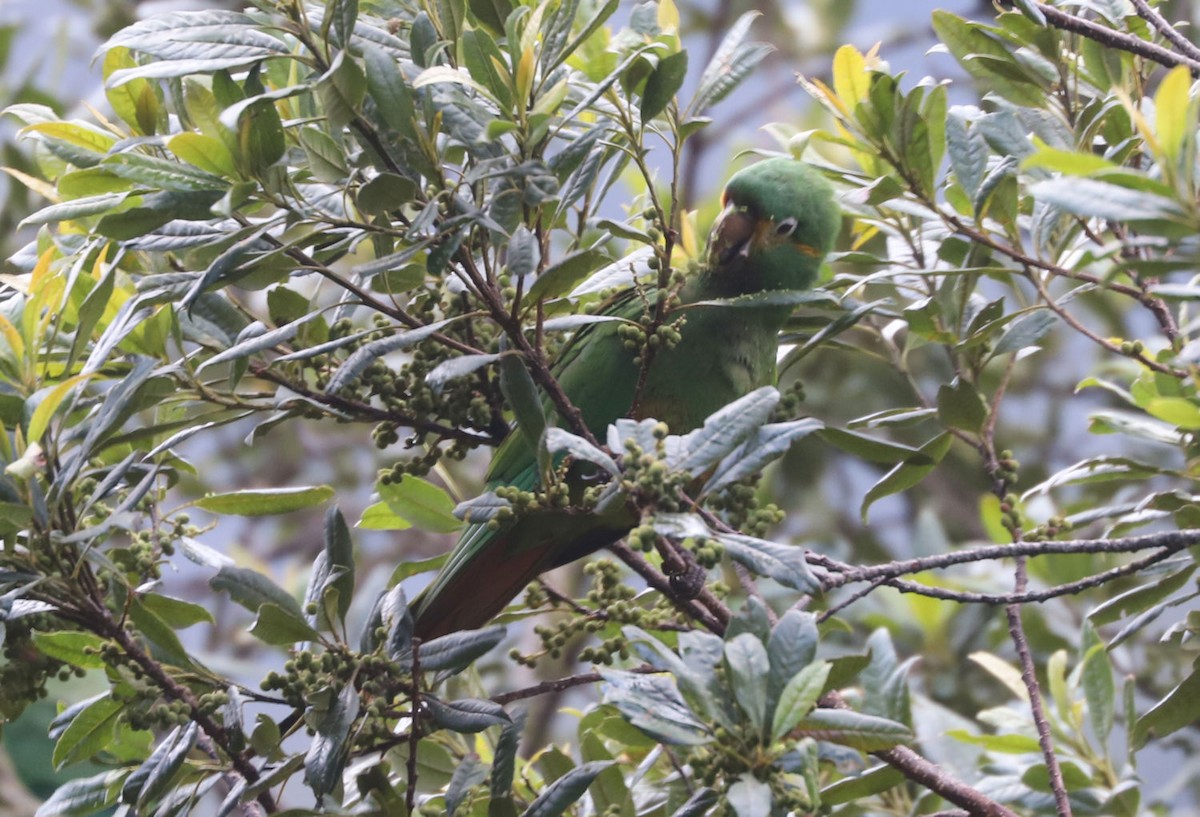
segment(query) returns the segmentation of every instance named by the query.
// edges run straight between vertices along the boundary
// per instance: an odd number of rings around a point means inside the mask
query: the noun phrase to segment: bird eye
[[[778,224],[775,234],[783,236],[790,235],[794,232],[798,225],[798,221],[793,217],[789,217]]]

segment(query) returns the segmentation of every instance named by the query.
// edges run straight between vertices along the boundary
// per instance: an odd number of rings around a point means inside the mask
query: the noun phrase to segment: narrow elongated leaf
[[[491,701],[476,699],[463,699],[449,702],[445,702],[432,696],[423,696],[421,700],[437,726],[461,733],[476,733],[493,726],[505,726],[511,723],[511,719],[501,706]]]
[[[359,695],[353,684],[346,684],[339,692],[328,710],[311,718],[310,723],[316,734],[304,759],[305,781],[318,797],[333,791],[339,784],[349,751],[348,737],[352,726],[358,715],[360,707]]]
[[[780,400],[779,391],[767,385],[755,390],[722,408],[706,419],[702,427],[682,437],[679,449],[669,463],[672,467],[698,475],[726,456],[757,431],[765,422]]]
[[[331,506],[325,515],[324,530],[324,546],[314,563],[303,605],[318,604],[317,614],[305,614],[310,625],[330,628],[333,623],[327,620],[322,602],[327,590],[334,590],[337,594],[337,615],[343,621],[353,597],[354,574],[353,544],[344,518],[336,506]]]
[[[586,440],[563,429],[551,426],[545,429],[544,441],[547,451],[552,455],[563,452],[577,460],[586,461],[598,465],[614,477],[619,475],[619,466],[608,454]]]
[[[355,351],[334,373],[326,387],[326,393],[336,394],[356,379],[370,364],[384,355],[406,349],[428,338],[453,321],[462,316],[455,316],[369,343]]]
[[[779,740],[800,722],[815,706],[822,693],[831,668],[827,662],[820,661],[803,668],[787,683],[780,695],[773,717],[771,736],[773,740]]]
[[[242,516],[265,516],[292,512],[324,503],[334,495],[334,490],[328,486],[300,487],[256,490],[250,489],[230,493],[209,495],[196,501],[197,506],[213,513]]]
[[[111,743],[116,726],[124,707],[106,694],[89,701],[87,705],[76,711],[58,735],[52,757],[54,768],[60,768],[69,763],[93,756]],[[54,723],[59,724],[68,713],[64,712]]]
[[[116,803],[119,792],[117,784],[127,772],[122,769],[103,772],[90,777],[74,779],[62,784],[38,807],[35,817],[78,817],[93,814]]]
[[[730,557],[756,574],[770,578],[787,587],[807,593],[819,592],[820,584],[808,568],[804,548],[783,545],[744,535],[712,531],[711,536],[722,544],[725,551]]]
[[[264,575],[250,569],[230,564],[220,565],[217,574],[210,579],[209,584],[214,590],[228,592],[232,600],[244,608],[256,613],[262,605],[269,603],[274,604],[285,610],[294,617],[303,621],[303,615],[297,600]]]
[[[426,382],[435,392],[439,392],[450,380],[465,376],[497,361],[503,356],[499,352],[490,354],[472,354],[451,358],[442,362],[426,375]]]
[[[766,650],[761,641],[751,633],[741,633],[725,645],[725,662],[732,684],[735,699],[750,723],[761,733],[765,732],[767,712],[767,681],[769,670],[769,661]]]
[[[465,668],[492,649],[504,639],[507,629],[502,626],[493,626],[485,629],[462,631],[435,638],[420,645],[418,649],[419,665],[422,671],[444,671],[457,672]]]
[[[500,385],[502,393],[512,410],[519,431],[533,449],[537,450],[539,443],[546,428],[546,418],[541,397],[525,363],[524,355],[515,354],[502,356],[499,362]]]
[[[613,704],[629,722],[657,740],[674,745],[700,745],[712,741],[712,735],[707,725],[696,717],[683,699],[673,679],[666,675],[646,675],[613,670],[602,670],[605,702]]]
[[[295,612],[272,602],[259,605],[257,618],[247,632],[265,643],[275,645],[289,645],[307,641],[315,641],[320,637],[318,632],[308,623],[305,617],[296,615]]]
[[[724,97],[745,78],[754,67],[773,50],[769,45],[755,43],[745,44],[745,39],[753,22],[761,14],[755,10],[740,16],[729,29],[701,76],[696,93],[689,105],[689,114],[698,114]]]
[[[1200,716],[1200,672],[1193,671],[1176,687],[1146,713],[1138,719],[1132,731],[1131,740],[1135,748],[1140,748],[1146,744],[1151,737],[1164,737],[1186,726],[1194,724]]]
[[[453,817],[469,792],[471,788],[484,782],[488,776],[488,766],[480,761],[477,756],[469,755],[455,769],[447,788],[445,796],[447,817]]]
[[[938,436],[920,448],[920,453],[930,460],[917,465],[909,462],[900,463],[892,469],[872,487],[864,498],[860,512],[865,520],[872,504],[880,498],[905,490],[919,483],[948,452],[952,439],[951,434],[945,433]]]
[[[910,729],[903,724],[888,719],[846,710],[817,709],[799,721],[795,728],[805,735],[867,752],[888,749],[913,740],[914,736]]]
[[[749,438],[719,463],[703,489],[702,494],[711,493],[755,473],[785,453],[795,441],[824,428],[824,424],[815,419],[808,418],[800,420],[760,426]]]
[[[1034,197],[1076,215],[1117,221],[1140,222],[1161,219],[1187,224],[1187,214],[1175,199],[1148,191],[1132,189],[1108,182],[1090,178],[1049,179],[1031,186],[1030,191]]]
[[[159,744],[147,760],[126,779],[121,791],[121,799],[127,804],[140,806],[152,802],[164,792],[172,777],[182,766],[188,754],[196,743],[199,732],[195,721],[173,729]]]
[[[561,776],[545,789],[523,813],[521,817],[558,817],[581,798],[596,777],[606,769],[613,765],[613,761],[594,761],[584,763]]]

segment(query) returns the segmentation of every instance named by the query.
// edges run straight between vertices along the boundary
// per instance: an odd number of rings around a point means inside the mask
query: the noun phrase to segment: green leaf
[[[436,392],[440,392],[449,381],[472,373],[501,359],[502,354],[498,353],[490,354],[469,354],[447,359],[428,372],[425,379],[427,384]]]
[[[756,574],[770,578],[786,587],[807,593],[819,591],[821,585],[808,569],[805,549],[797,546],[779,544],[754,537],[722,532],[713,532],[708,535],[719,542],[731,559],[740,563]]]
[[[196,722],[190,722],[174,729],[161,741],[149,758],[127,778],[121,790],[121,800],[127,804],[142,806],[152,802],[165,792],[176,772],[183,766],[188,754],[196,744],[199,733]]]
[[[76,666],[88,669],[99,669],[104,667],[105,663],[98,653],[103,641],[97,636],[91,633],[79,631],[40,632],[35,630],[31,634],[35,645],[45,656]]]
[[[871,752],[892,748],[915,739],[908,726],[888,719],[846,710],[817,709],[801,719],[795,728],[800,732],[817,739],[851,747],[862,751]]]
[[[455,317],[438,321],[371,342],[358,348],[334,373],[325,388],[327,394],[337,394],[357,379],[375,360],[388,354],[406,349],[432,336],[445,326],[459,318]],[[365,271],[356,268],[356,274],[365,275]]]
[[[981,429],[988,416],[988,408],[982,397],[971,383],[957,377],[953,383],[940,385],[937,395],[937,408],[939,418],[945,426],[976,433]]]
[[[765,386],[755,390],[724,407],[706,418],[702,426],[680,438],[679,448],[672,456],[668,464],[675,468],[698,476],[729,454],[764,425],[780,399],[779,392],[773,387]]]
[[[51,418],[74,388],[96,376],[95,373],[76,375],[56,385],[41,397],[31,417],[27,431],[27,438],[34,441],[41,440],[47,429]]]
[[[164,657],[184,668],[192,668],[194,663],[175,632],[165,621],[143,604],[140,597],[135,597],[130,607],[130,618],[141,633],[159,649]]]
[[[868,461],[885,464],[908,463],[913,465],[932,464],[932,459],[915,448],[846,429],[827,426],[817,431],[817,436],[840,449]],[[922,417],[928,414],[923,412]]]
[[[900,771],[889,765],[883,764],[854,775],[842,778],[820,790],[821,803],[826,806],[833,806],[858,801],[881,793],[904,783],[906,779]]]
[[[423,479],[406,474],[400,481],[377,485],[381,497],[393,511],[420,529],[440,533],[456,532],[463,524],[454,515],[455,502],[443,489]]]
[[[506,635],[506,628],[502,626],[493,626],[485,629],[461,631],[438,637],[420,644],[418,650],[419,666],[422,671],[434,672],[447,671],[454,673],[461,671],[501,642]]]
[[[489,768],[474,755],[468,755],[455,769],[445,793],[446,811],[447,817],[454,817],[459,805],[463,803],[472,788],[484,782],[488,778]]]
[[[1189,97],[1192,80],[1190,72],[1186,66],[1180,65],[1168,72],[1161,80],[1155,95],[1155,124],[1158,144],[1166,158],[1172,162],[1177,160],[1185,143],[1185,136],[1196,128],[1195,115],[1195,108]]]
[[[1058,321],[1057,315],[1048,310],[1035,310],[1019,317],[1007,326],[993,350],[993,356],[1017,351],[1037,345]]]
[[[900,463],[892,469],[870,489],[864,498],[861,508],[862,519],[866,520],[870,506],[879,499],[908,489],[918,484],[933,470],[949,450],[953,437],[946,432],[935,437],[918,450],[931,462],[922,464]]]
[[[724,98],[731,91],[774,49],[770,46],[759,43],[746,43],[745,39],[751,26],[761,12],[752,11],[742,14],[731,26],[701,75],[696,93],[688,107],[688,112],[694,116]]]
[[[750,633],[741,633],[725,645],[725,661],[736,701],[756,731],[762,733],[766,732],[767,704],[767,680],[769,672],[769,660],[765,647],[759,639]]]
[[[332,629],[331,612],[337,621],[344,621],[353,597],[355,580],[353,550],[353,544],[344,518],[336,506],[331,506],[325,515],[323,548],[315,560],[303,603],[306,610],[310,604],[317,604],[318,610],[317,614],[306,614],[308,623],[315,627]],[[331,611],[326,609],[326,598],[328,593],[333,593],[337,607]]]
[[[213,513],[241,516],[262,516],[288,513],[322,504],[334,496],[334,489],[328,486],[309,486],[303,487],[268,489],[250,489],[222,494],[210,494],[195,502],[196,506]]]
[[[255,571],[230,564],[221,565],[216,575],[210,579],[209,584],[213,590],[228,592],[234,602],[256,614],[260,607],[269,603],[278,606],[294,617],[303,620],[303,615],[299,604],[293,597],[264,575]]]
[[[378,530],[382,531],[405,530],[412,527],[412,523],[391,509],[386,502],[380,501],[368,506],[363,512],[356,526],[365,530]]]
[[[1139,613],[1173,595],[1185,586],[1197,568],[1193,563],[1152,583],[1126,591],[1100,604],[1088,614],[1088,620],[1097,627],[1110,623],[1122,618]]]
[[[1179,203],[1168,196],[1144,190],[1138,190],[1091,178],[1051,179],[1033,184],[1028,190],[1037,200],[1051,204],[1075,215],[1117,221],[1138,223],[1154,220],[1164,220],[1185,224],[1189,223],[1188,215]]]
[[[575,459],[589,462],[598,465],[615,478],[619,473],[619,466],[609,455],[586,440],[565,430],[552,426],[545,429],[544,439],[545,448],[550,455],[565,453]]]
[[[113,211],[130,195],[122,192],[91,196],[45,207],[22,220],[19,226],[37,226],[64,221],[70,221]]]
[[[726,798],[737,817],[769,817],[772,812],[773,801],[771,788],[768,784],[757,779],[751,773],[747,772],[739,776],[738,780],[729,787]]]
[[[558,817],[566,812],[568,808],[578,802],[596,777],[606,769],[613,765],[612,761],[594,761],[582,764],[558,778],[540,794],[522,815],[522,817]]]
[[[788,451],[793,443],[825,427],[821,422],[811,417],[799,420],[764,425],[754,431],[753,435],[727,456],[718,464],[702,490],[701,495],[711,493],[762,470],[766,465],[780,457]]]
[[[780,694],[773,718],[771,733],[772,740],[778,741],[799,723],[815,706],[823,691],[831,669],[829,662],[819,661],[803,668],[788,682]]]
[[[1090,719],[1094,729],[1102,744],[1107,740],[1114,724],[1115,708],[1115,684],[1110,660],[1103,644],[1097,642],[1087,651],[1082,664],[1082,682]],[[1090,624],[1087,629],[1091,631]]]
[[[71,716],[64,729],[58,734],[52,757],[54,768],[59,769],[68,764],[92,757],[112,743],[116,726],[124,709],[124,705],[106,695],[93,699],[76,712],[74,707],[65,711],[57,718],[52,726],[52,735],[57,724],[69,715]]]
[[[319,633],[301,616],[297,616],[294,610],[287,609],[272,602],[265,602],[258,607],[258,616],[247,632],[262,642],[273,645],[290,645],[298,642],[315,641],[320,638]]]
[[[1040,751],[1040,745],[1034,736],[1013,733],[1003,734],[974,734],[960,729],[947,731],[946,735],[967,744],[983,747],[991,752],[1014,754],[1026,754]]]
[[[118,784],[128,772],[124,768],[100,773],[94,776],[70,780],[60,785],[37,809],[36,817],[81,817],[95,813],[116,803],[119,790]]]
[[[445,702],[432,696],[423,696],[421,700],[437,726],[459,733],[474,734],[496,725],[505,726],[511,723],[511,719],[501,705],[491,701],[478,699],[462,699],[449,702]]]
[[[339,183],[345,181],[349,173],[342,150],[332,137],[319,128],[313,127],[300,128],[297,135],[300,143],[308,159],[309,167],[316,179],[329,183]]]
[[[523,277],[531,274],[536,271],[541,259],[541,249],[535,236],[523,223],[514,231],[507,244],[507,264],[510,274],[515,277]]]
[[[686,76],[688,61],[687,51],[680,51],[661,59],[655,69],[648,78],[642,94],[640,109],[643,122],[649,121],[662,112],[673,99],[681,87]]]
[[[614,705],[627,721],[656,740],[673,745],[700,745],[712,741],[712,734],[708,726],[694,714],[683,699],[673,678],[664,674],[646,675],[614,670],[600,670],[604,680],[604,701]]]
[[[518,431],[522,434],[532,450],[536,451],[547,426],[546,418],[541,397],[525,363],[525,358],[522,353],[502,356],[499,362],[500,385],[502,394],[512,410]]]
[[[304,780],[319,798],[337,788],[341,782],[342,772],[349,754],[349,741],[350,731],[360,711],[360,701],[357,689],[348,682],[337,694],[332,705],[326,711],[314,713],[310,708],[308,719],[316,734],[304,758]]]

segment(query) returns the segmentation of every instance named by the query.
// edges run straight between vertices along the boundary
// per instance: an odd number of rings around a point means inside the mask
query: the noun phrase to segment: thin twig
[[[604,680],[600,672],[588,672],[542,682],[528,687],[494,695],[490,700],[501,705],[542,695],[558,693],[579,686],[598,682]],[[622,671],[648,674],[664,672],[664,670],[647,665],[642,665],[638,667]]]
[[[1036,2],[1035,6],[1053,27],[1079,34],[1107,46],[1115,48],[1143,57],[1166,67],[1185,65],[1189,68],[1194,76],[1200,74],[1200,61],[1174,52],[1130,34],[1122,33],[1077,16],[1068,13],[1044,3]]]
[[[964,809],[972,817],[1019,817],[1013,811],[953,777],[940,766],[930,762],[912,750],[904,746],[871,753],[899,771],[908,779],[923,785],[946,800]],[[819,705],[823,708],[846,710],[850,708],[836,691],[828,693],[821,698]]]
[[[806,556],[809,563],[830,571],[821,581],[823,589],[827,590],[850,583],[869,582],[969,563],[1025,556],[1039,556],[1055,554],[1126,553],[1162,548],[1172,553],[1200,543],[1200,529],[1186,529],[1138,536],[1095,540],[1074,540],[1022,542],[1006,545],[993,545],[870,566],[852,566],[811,551]]]
[[[1194,60],[1200,61],[1200,49],[1192,43],[1157,11],[1144,0],[1131,0],[1139,16],[1146,20],[1167,40],[1173,44],[1181,53]]]

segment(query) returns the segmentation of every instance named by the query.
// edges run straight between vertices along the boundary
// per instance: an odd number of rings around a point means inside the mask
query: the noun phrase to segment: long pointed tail
[[[474,554],[470,561],[452,572],[440,574],[429,588],[412,603],[416,637],[426,640],[457,631],[480,628],[504,609],[544,568],[547,547],[533,548],[513,552],[509,533],[498,536]]]

